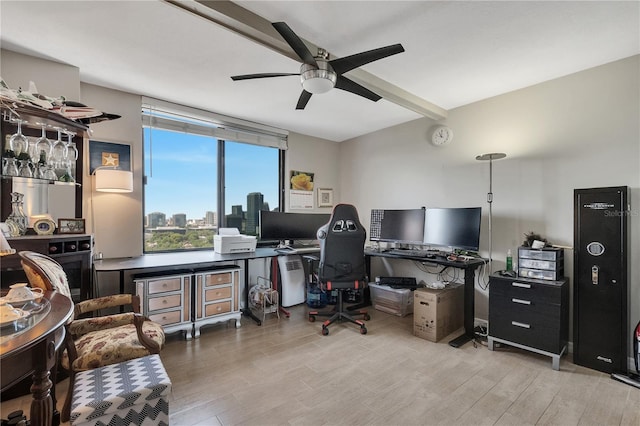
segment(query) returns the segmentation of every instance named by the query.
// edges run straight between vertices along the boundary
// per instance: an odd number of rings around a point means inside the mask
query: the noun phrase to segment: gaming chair
[[[328,320],[324,321],[322,325],[322,335],[329,335],[328,326],[338,320],[345,320],[360,326],[360,334],[366,334],[367,330],[363,321],[357,320],[353,316],[362,315],[365,320],[371,319],[366,310],[352,311],[346,311],[343,304],[343,293],[350,289],[363,289],[367,281],[364,248],[366,237],[366,232],[359,220],[357,211],[354,206],[346,204],[339,204],[334,207],[330,221],[318,230],[317,235],[321,250],[318,271],[318,279],[322,289],[329,292],[335,289],[338,293],[337,305],[334,311],[327,312],[309,311],[309,321],[314,322],[317,316],[329,316]]]

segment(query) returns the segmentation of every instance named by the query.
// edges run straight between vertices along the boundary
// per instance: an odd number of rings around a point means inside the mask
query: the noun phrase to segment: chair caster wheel
[[[310,315],[309,318],[309,322],[315,322],[316,318],[315,316]]]
[[[365,321],[369,321],[371,318],[369,314],[364,314],[363,320],[364,319]]]
[[[365,327],[361,327],[360,332],[361,334],[366,335],[367,333],[367,329]]]
[[[327,336],[329,333],[329,329],[325,327],[323,327],[322,330],[322,335]]]

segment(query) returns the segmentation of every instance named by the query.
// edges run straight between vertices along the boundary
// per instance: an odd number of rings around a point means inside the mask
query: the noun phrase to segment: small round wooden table
[[[13,325],[3,327],[0,331],[0,390],[3,391],[32,374],[30,419],[31,425],[48,426],[52,424],[54,407],[51,394],[52,384],[50,377],[50,370],[55,366],[57,358],[56,354],[65,337],[65,324],[73,314],[73,304],[69,298],[55,291],[46,291],[41,301],[42,309]]]

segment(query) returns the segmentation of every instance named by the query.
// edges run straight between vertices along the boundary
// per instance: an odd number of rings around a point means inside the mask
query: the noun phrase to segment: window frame
[[[225,150],[227,142],[248,144],[278,149],[277,171],[278,175],[278,211],[284,211],[285,193],[285,175],[286,153],[288,146],[288,132],[275,128],[200,110],[169,104],[165,102],[154,100],[151,104],[147,98],[141,107],[142,123],[143,186],[142,191],[143,254],[158,253],[164,253],[212,250],[213,247],[160,250],[147,251],[145,234],[146,210],[147,166],[146,162],[147,156],[147,141],[144,134],[146,128],[168,131],[178,131],[211,137],[213,143],[217,143],[217,173],[215,179],[217,194],[216,206],[217,212],[217,229],[225,227],[227,221],[225,209],[225,167],[226,159]],[[222,138],[226,135],[235,137]]]

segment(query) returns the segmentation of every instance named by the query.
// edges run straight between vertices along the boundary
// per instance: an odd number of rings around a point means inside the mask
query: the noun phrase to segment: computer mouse
[[[498,273],[502,276],[515,278],[517,276],[515,271],[511,270],[503,270]]]

